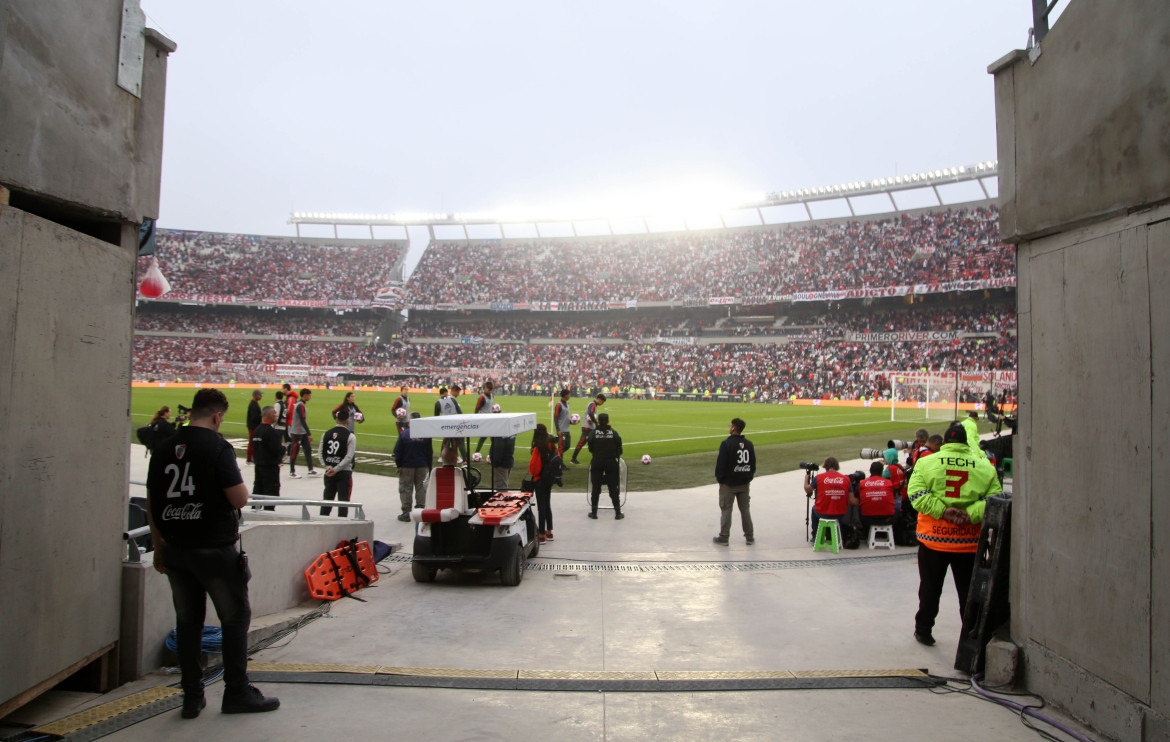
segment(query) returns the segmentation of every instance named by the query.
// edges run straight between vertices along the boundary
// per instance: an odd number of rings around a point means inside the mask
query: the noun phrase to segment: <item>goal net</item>
[[[958,418],[956,379],[954,373],[909,373],[889,372],[891,395],[890,409],[892,421],[918,422],[954,420]]]

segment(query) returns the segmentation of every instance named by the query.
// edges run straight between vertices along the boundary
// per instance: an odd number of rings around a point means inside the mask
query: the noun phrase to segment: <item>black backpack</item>
[[[563,460],[560,454],[554,450],[549,450],[546,455],[542,466],[541,475],[542,480],[552,481],[559,486],[563,487],[563,481],[562,477],[564,470]]]
[[[156,431],[153,425],[146,425],[138,428],[136,432],[137,437],[140,443],[146,447],[148,451],[152,448]]]

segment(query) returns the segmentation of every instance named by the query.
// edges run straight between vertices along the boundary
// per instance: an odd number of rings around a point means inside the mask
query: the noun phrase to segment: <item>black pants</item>
[[[296,461],[298,453],[298,448],[303,449],[307,467],[310,472],[314,470],[312,455],[312,449],[309,434],[291,435],[292,441],[290,453],[290,473],[295,473]]]
[[[333,475],[324,477],[324,492],[323,499],[331,501],[335,499],[346,502],[350,502],[352,491],[352,471],[335,471]],[[345,518],[348,514],[348,508],[338,507],[338,516]],[[332,508],[324,505],[321,509],[321,515],[326,516],[330,515]]]
[[[186,694],[203,695],[201,649],[207,597],[210,597],[220,621],[222,630],[222,659],[224,671],[225,694],[241,693],[247,689],[247,637],[251,614],[247,585],[251,574],[246,562],[234,545],[192,549],[185,549],[168,544],[163,547],[162,558],[171,587],[176,616],[177,650],[181,672],[181,686]]]
[[[580,437],[574,450],[573,457],[575,461],[581,450],[588,442],[592,438],[593,428],[582,428]]]
[[[620,467],[617,459],[605,460],[594,458],[590,464],[591,494],[591,508],[594,513],[597,509],[602,485],[606,484],[611,502],[616,512],[620,512],[619,473]]]
[[[553,530],[553,518],[551,510],[551,493],[553,482],[542,480],[535,482],[535,495],[537,502],[538,533],[544,533]]]
[[[254,474],[253,494],[280,496],[279,464],[264,465],[256,464]],[[264,510],[275,510],[275,506],[264,506]]]
[[[915,617],[915,629],[920,633],[929,634],[932,630],[938,613],[942,590],[947,570],[949,566],[958,593],[960,617],[964,612],[976,557],[975,552],[951,552],[934,550],[920,543],[918,555],[918,564],[920,577],[919,598],[919,609]]]
[[[572,447],[571,432],[567,431],[559,433],[559,452],[563,458],[564,453]]]

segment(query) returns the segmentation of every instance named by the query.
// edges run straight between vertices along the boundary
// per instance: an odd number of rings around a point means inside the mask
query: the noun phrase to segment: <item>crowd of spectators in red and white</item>
[[[391,368],[421,377],[445,379],[491,371],[502,388],[528,389],[537,384],[562,383],[586,387],[615,385],[687,390],[723,389],[731,392],[768,391],[772,396],[833,397],[848,399],[879,397],[887,387],[872,372],[884,370],[1013,370],[1017,356],[1014,336],[935,341],[872,343],[814,340],[775,344],[672,345],[668,344],[581,345],[471,344],[412,344],[384,346],[349,343],[258,341],[140,337],[135,340],[136,377],[157,379],[172,374],[179,364],[188,364],[182,378],[224,359],[255,365],[263,377],[261,365],[270,363]]]
[[[887,287],[1013,276],[1015,271],[1014,249],[998,240],[998,210],[992,207],[898,216],[880,221],[830,223],[770,230],[716,232],[655,237],[597,239],[540,243],[439,243],[429,246],[407,284],[411,303],[451,303],[604,300],[668,301],[697,297],[754,297],[839,289]]]
[[[159,230],[156,237],[157,255],[160,268],[174,291],[183,294],[221,295],[250,299],[370,299],[395,277],[394,271],[405,245],[393,242],[350,245],[315,243],[299,239],[204,232]],[[144,276],[150,258],[139,258],[139,275]]]

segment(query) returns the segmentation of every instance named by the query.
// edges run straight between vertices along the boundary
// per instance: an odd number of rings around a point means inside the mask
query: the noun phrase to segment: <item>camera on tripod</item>
[[[799,468],[803,469],[810,473],[810,474],[819,470],[820,466],[819,464],[806,462],[799,462]]]

